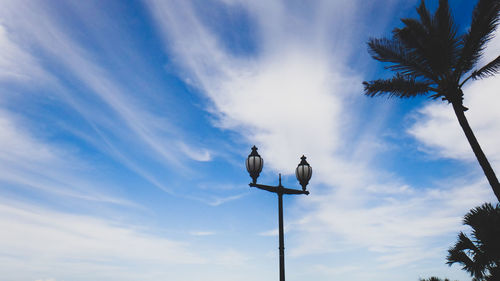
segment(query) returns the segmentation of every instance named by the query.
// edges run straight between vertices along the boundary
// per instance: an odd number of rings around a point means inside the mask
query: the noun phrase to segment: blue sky
[[[388,36],[401,17],[414,17],[418,1],[236,0],[134,1],[42,1],[4,0],[0,5],[0,269],[2,280],[60,281],[65,280],[228,280],[277,280],[277,201],[274,195],[247,187],[250,180],[243,163],[255,143],[266,163],[259,182],[275,184],[280,172],[287,187],[298,188],[293,172],[304,153],[314,170],[309,195],[285,198],[286,266],[287,280],[416,280],[434,275],[467,281],[469,277],[456,266],[445,266],[446,250],[454,243],[457,232],[464,229],[460,219],[471,208],[494,198],[448,104],[422,99],[403,100],[371,99],[363,96],[361,82],[388,75],[378,63],[369,58],[365,42],[371,37]],[[500,166],[499,77],[471,83],[465,88],[467,116],[495,170]],[[466,30],[475,1],[450,1],[461,31]],[[498,56],[500,36],[491,41],[484,55],[484,63]],[[432,10],[438,1],[428,1]]]

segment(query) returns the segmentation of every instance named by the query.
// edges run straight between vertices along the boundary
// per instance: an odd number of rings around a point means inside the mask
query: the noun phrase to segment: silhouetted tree
[[[479,281],[483,280],[490,281],[500,281],[500,203],[493,207],[490,203],[486,203],[471,210],[464,216],[464,224],[472,227],[471,239],[462,232],[459,233],[458,240],[454,246],[448,250],[447,263],[450,266],[455,263],[462,265],[464,270],[470,273],[474,281]]]
[[[374,59],[389,64],[386,68],[396,72],[392,78],[363,82],[365,94],[371,97],[381,95],[392,97],[406,98],[418,96],[428,96],[434,99],[440,98],[451,103],[460,125],[499,202],[500,200],[500,184],[493,170],[481,148],[464,114],[467,108],[463,106],[463,96],[462,87],[467,81],[489,77],[497,73],[500,68],[500,56],[481,68],[475,68],[482,55],[487,42],[491,39],[499,21],[500,0],[479,0],[474,8],[470,28],[466,33],[458,35],[456,26],[452,17],[447,0],[440,0],[435,14],[431,15],[423,0],[417,10],[420,19],[407,18],[403,19],[404,28],[394,28],[392,38],[370,39],[368,43],[369,52]]]
[[[419,279],[419,281],[451,281],[447,278],[444,279],[444,280],[437,277],[431,277],[427,279]]]

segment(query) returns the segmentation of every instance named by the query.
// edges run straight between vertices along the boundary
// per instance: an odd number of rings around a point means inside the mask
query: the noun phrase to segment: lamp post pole
[[[280,191],[278,194],[279,221],[279,247],[280,269],[280,281],[285,281],[285,270],[284,257],[285,259],[284,252],[284,237],[283,216],[283,195]],[[281,183],[281,175],[280,173],[279,179],[279,183],[280,189],[282,188]]]
[[[285,281],[285,267],[284,262],[285,258],[284,251],[284,238],[283,215],[283,195],[286,194],[294,195],[303,194],[307,195],[310,193],[305,189],[312,175],[312,169],[307,162],[305,156],[302,156],[301,161],[296,169],[296,176],[302,186],[302,190],[290,189],[283,186],[281,182],[281,174],[279,174],[279,186],[273,186],[257,184],[257,179],[263,167],[263,160],[257,152],[257,148],[254,146],[251,153],[246,160],[246,166],[249,173],[253,180],[254,181],[248,185],[254,187],[274,193],[278,195],[279,228],[279,251],[280,273],[280,281]]]
[[[272,186],[250,183],[249,186],[254,187],[271,192],[278,194],[278,202],[279,224],[279,251],[280,273],[280,281],[285,281],[285,267],[284,263],[285,259],[284,250],[284,238],[283,215],[283,195],[286,194],[303,194],[308,195],[310,191],[290,189],[284,187],[281,183],[281,173],[279,176],[279,186]]]

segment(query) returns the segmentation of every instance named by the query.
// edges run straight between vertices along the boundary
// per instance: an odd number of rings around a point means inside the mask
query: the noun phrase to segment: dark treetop
[[[393,97],[406,98],[418,96],[428,96],[433,99],[439,98],[452,104],[454,111],[468,141],[496,196],[500,202],[500,184],[491,166],[481,148],[468,122],[464,113],[467,109],[463,104],[463,94],[462,87],[467,81],[489,77],[498,73],[500,66],[500,56],[484,66],[478,67],[477,64],[482,55],[487,42],[491,40],[499,20],[500,0],[479,0],[473,10],[472,21],[468,30],[463,34],[458,34],[456,25],[453,20],[447,0],[440,0],[439,5],[434,14],[430,13],[423,0],[417,9],[419,19],[407,18],[402,19],[403,27],[393,29],[392,38],[373,38],[368,41],[368,49],[373,58],[386,64],[386,68],[394,72],[394,77],[387,79],[380,79],[363,82],[365,94],[371,97],[382,95]]]

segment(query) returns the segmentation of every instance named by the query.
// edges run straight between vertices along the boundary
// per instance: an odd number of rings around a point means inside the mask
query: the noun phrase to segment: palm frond
[[[406,47],[414,49],[420,47],[429,40],[430,37],[433,32],[433,28],[432,24],[429,26],[425,26],[421,19],[407,18],[400,19],[405,26],[402,28],[395,28],[393,31],[393,35],[399,39]]]
[[[363,82],[364,87],[364,91],[366,95],[372,97],[386,94],[390,97],[408,98],[417,96],[426,95],[428,92],[433,90],[430,83],[426,82],[416,81],[414,77],[397,74],[397,75],[390,79],[380,79],[368,82]]]
[[[486,276],[485,281],[498,281],[500,278],[500,265],[496,266],[495,266],[489,269],[490,275],[488,276]]]
[[[402,19],[402,22],[406,25],[402,28],[397,28],[393,30],[393,36],[398,39],[405,48],[407,52],[417,64],[426,66],[427,73],[433,73],[433,80],[449,76],[450,71],[456,65],[457,55],[460,51],[459,40],[456,35],[456,28],[452,18],[447,0],[440,0],[440,4],[434,16],[430,16],[428,11],[423,12],[425,6],[419,8],[421,16],[419,20],[415,19]]]
[[[478,249],[470,239],[462,232],[460,232],[458,238],[458,240],[454,247],[454,249],[456,249],[462,251],[477,251]]]
[[[471,226],[473,230],[472,234],[482,258],[478,261],[480,261],[487,265],[491,261],[496,260],[500,263],[500,239],[497,237],[500,237],[500,203],[495,206],[488,203],[486,203],[481,206],[474,208],[467,213],[464,218],[464,224]]]
[[[426,66],[425,62],[420,59],[411,53],[396,39],[391,40],[386,38],[377,39],[371,38],[368,42],[368,49],[371,56],[378,61],[392,63],[387,68],[405,75],[419,76],[420,77],[427,80],[437,81],[437,79]]]
[[[435,34],[432,34],[432,37],[437,37],[436,43],[438,44],[437,48],[433,51],[434,57],[438,67],[442,67],[439,72],[446,72],[456,65],[457,56],[460,50],[459,43],[459,38],[457,38],[457,29],[450,11],[448,0],[440,0],[439,5],[432,20]],[[436,50],[440,50],[437,53]]]
[[[415,48],[420,47],[425,39],[423,41],[421,38],[429,38],[429,30],[425,27],[424,27],[422,23],[416,19],[410,18],[405,18],[400,20],[403,22],[404,26],[403,28],[395,28],[392,33],[394,37],[399,39],[404,45],[410,48]]]
[[[494,31],[498,25],[499,19],[500,4],[498,0],[479,0],[473,11],[471,26],[466,34],[462,37],[462,43],[463,47],[457,67],[455,71],[456,76],[459,77],[470,70],[475,66],[482,54],[487,42],[491,40]]]
[[[423,26],[429,30],[431,29],[432,23],[431,15],[429,11],[426,7],[425,2],[424,0],[421,0],[420,6],[417,9],[417,13],[419,14],[421,22],[422,22]]]
[[[473,230],[471,239],[461,232],[459,235],[457,243],[448,251],[447,264],[460,263],[463,267],[463,269],[470,273],[474,280],[497,280],[489,278],[493,276],[498,276],[493,273],[500,264],[500,245],[498,237],[500,237],[500,204],[494,205],[486,203],[469,211],[464,217],[464,224],[470,226]]]
[[[434,29],[439,36],[444,36],[449,37],[450,40],[454,38],[456,34],[456,27],[452,16],[451,15],[450,6],[449,8],[448,0],[440,0],[439,5],[432,19]]]
[[[476,267],[474,262],[464,251],[456,249],[457,248],[452,248],[448,250],[447,262],[446,263],[450,266],[455,263],[461,264],[463,269],[471,274],[471,276],[483,276],[483,272],[480,270],[478,271],[477,267]]]
[[[474,71],[471,75],[470,77],[475,80],[478,79],[486,78],[490,76],[492,76],[498,73],[500,69],[500,56],[498,56],[498,57],[486,65],[479,69]]]
[[[462,265],[462,269],[468,272],[472,276],[479,278],[483,278],[486,269],[483,267],[479,265],[468,256],[467,255],[464,251],[460,251],[453,249],[451,249],[447,252],[449,253],[447,257],[447,264],[451,266],[452,264],[457,263],[461,265]]]
[[[472,227],[473,229],[485,227],[487,222],[486,220],[492,215],[490,214],[495,214],[495,208],[489,203],[485,203],[485,204],[470,210],[464,217],[463,223]]]
[[[393,31],[393,41],[399,45],[398,47],[403,50],[404,53],[407,60],[414,64],[419,66],[419,71],[436,81],[438,78],[433,74],[433,70],[429,62],[429,58],[434,51],[428,45],[430,37],[428,28],[424,27],[422,23],[415,19],[402,19],[402,22],[406,25],[402,28],[395,28]]]

